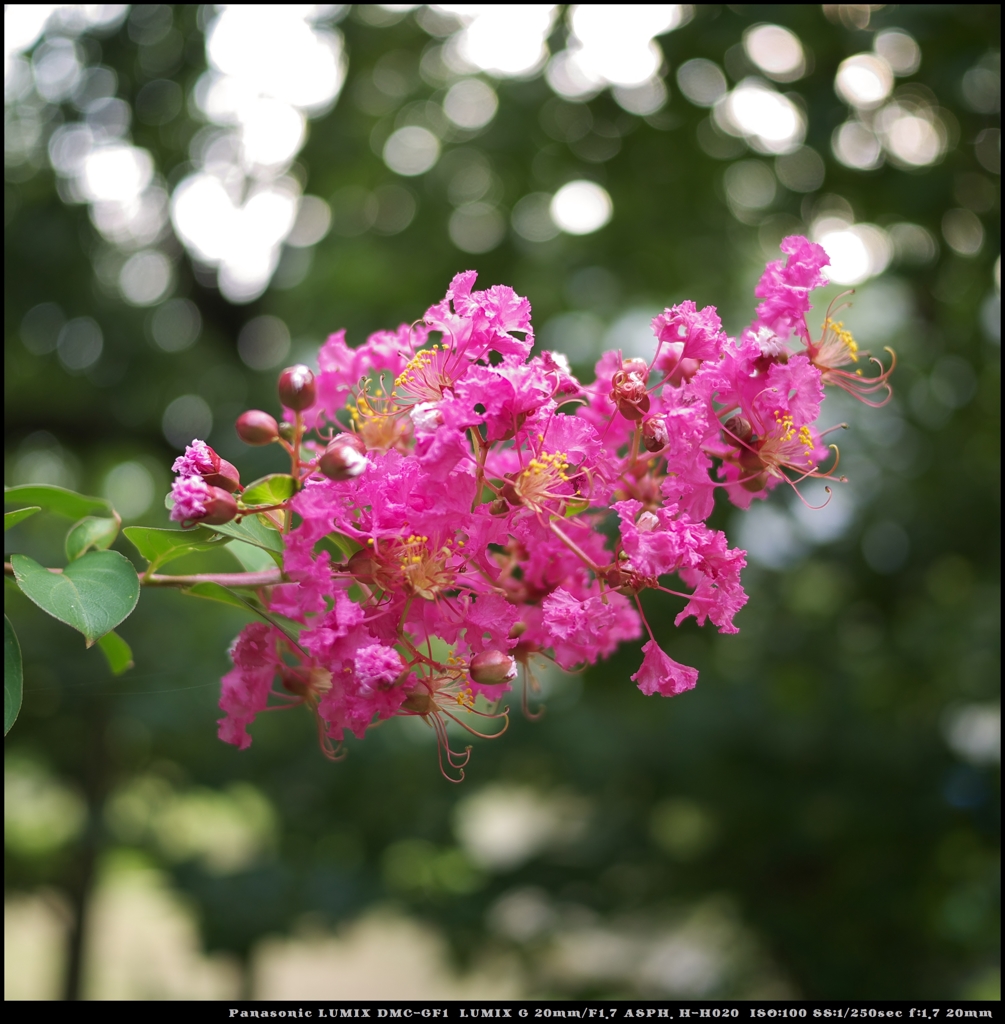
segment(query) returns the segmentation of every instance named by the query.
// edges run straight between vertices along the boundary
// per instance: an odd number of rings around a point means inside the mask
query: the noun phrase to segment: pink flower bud
[[[226,460],[219,458],[219,466],[217,472],[203,475],[206,482],[212,486],[232,492],[240,488],[240,475],[238,470]]]
[[[232,494],[218,486],[209,486],[210,496],[206,504],[206,515],[199,521],[208,525],[218,525],[226,523],[234,519],[237,513],[237,507],[236,502]]]
[[[367,451],[366,445],[361,435],[348,431],[336,434],[327,445],[330,447],[335,444],[346,445],[353,449],[361,455],[365,455]]]
[[[195,439],[186,447],[184,455],[177,457],[172,466],[172,471],[182,477],[203,476],[219,472],[220,462],[220,457],[210,446],[200,439]]]
[[[725,421],[724,426],[728,439],[731,443],[736,444],[749,441],[753,435],[753,430],[751,424],[745,417],[738,415],[734,415]]]
[[[308,366],[301,364],[286,368],[280,375],[278,382],[278,391],[280,400],[284,407],[300,412],[308,408],[314,404],[316,393],[315,376]]]
[[[502,651],[491,649],[478,654],[471,659],[469,666],[469,671],[472,679],[477,683],[485,685],[492,685],[508,682],[517,676],[517,664],[514,658]]]
[[[646,383],[648,376],[648,370],[643,360],[628,360],[622,365],[626,367],[641,364],[641,372],[636,372],[639,368],[628,369],[624,368],[615,372],[612,379],[612,388],[610,396],[624,417],[636,421],[641,420],[650,407],[650,398],[647,392]]]
[[[641,420],[650,407],[650,399],[648,394],[644,394],[639,401],[623,400],[618,400],[616,402],[619,412],[627,419],[634,421]]]
[[[649,372],[649,368],[645,359],[634,357],[623,361],[622,366],[622,371],[628,374],[640,377],[643,383],[648,382]]]
[[[346,568],[360,582],[373,583],[376,566],[369,550],[364,548],[357,551],[348,560]]]
[[[368,464],[366,457],[359,450],[363,443],[353,435],[342,434],[336,437],[327,447],[319,462],[319,470],[332,481],[344,481],[357,477],[363,473]],[[348,439],[355,438],[354,442]]]
[[[644,421],[642,425],[642,435],[643,443],[647,451],[654,453],[663,449],[669,443],[669,435],[664,417],[654,416]]]
[[[172,520],[183,523],[205,523],[209,525],[219,525],[230,521],[237,515],[237,507],[236,502],[232,495],[222,488],[210,485],[202,476],[177,477],[173,485],[171,494],[174,504],[170,514]]]
[[[768,478],[765,465],[757,451],[751,448],[741,448],[739,454],[739,463],[742,475],[740,483],[744,489],[753,493],[757,493],[764,489]]]
[[[247,410],[238,417],[235,425],[236,431],[240,439],[247,444],[255,446],[267,445],[276,441],[279,436],[279,428],[275,418],[266,412],[259,410]]]

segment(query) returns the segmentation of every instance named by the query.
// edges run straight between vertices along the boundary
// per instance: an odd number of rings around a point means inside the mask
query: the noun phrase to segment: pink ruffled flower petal
[[[171,496],[174,504],[168,517],[173,521],[182,522],[198,520],[207,516],[207,504],[211,499],[210,487],[201,476],[178,476],[172,485]]]
[[[695,687],[699,675],[696,669],[678,663],[664,653],[654,640],[650,640],[642,648],[644,656],[643,662],[639,669],[631,678],[643,694],[650,695],[657,693],[668,697],[678,695]]]

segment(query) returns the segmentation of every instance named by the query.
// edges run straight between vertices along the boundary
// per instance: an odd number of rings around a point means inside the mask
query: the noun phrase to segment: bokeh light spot
[[[289,330],[283,321],[273,315],[262,315],[247,322],[239,333],[237,345],[240,358],[250,369],[262,371],[276,367],[285,359],[290,349],[291,341]]]
[[[553,197],[547,193],[532,193],[520,199],[514,207],[511,216],[511,221],[514,231],[523,238],[532,242],[544,242],[555,238],[560,231],[552,218],[549,208]]]
[[[750,210],[759,210],[770,206],[776,195],[776,180],[769,167],[759,160],[744,160],[730,165],[726,170],[724,177],[726,192],[731,204]]]
[[[969,257],[977,255],[983,246],[984,230],[979,218],[970,210],[958,208],[947,211],[942,218],[942,234],[949,246],[959,255]]]
[[[476,78],[457,81],[448,91],[443,101],[443,109],[448,118],[459,127],[467,129],[477,129],[486,125],[495,115],[498,108],[498,99],[494,89],[486,83]]]
[[[152,505],[155,497],[155,484],[151,472],[139,461],[127,461],[117,465],[106,475],[103,487],[103,493],[124,520],[134,519],[144,514]]]
[[[775,161],[775,172],[780,182],[787,188],[795,192],[806,193],[817,191],[823,184],[826,171],[824,161],[815,150],[807,146],[803,146],[789,154],[780,155]]]
[[[154,342],[161,350],[171,353],[183,351],[195,343],[201,330],[202,320],[198,306],[189,299],[176,298],[166,302],[154,311],[150,321],[150,331]]]
[[[448,230],[452,243],[463,251],[475,254],[487,252],[497,247],[504,238],[506,230],[505,221],[499,211],[493,205],[479,202],[463,206],[453,212],[448,223]]]
[[[325,201],[318,196],[306,195],[300,199],[296,220],[285,244],[298,248],[313,246],[323,239],[331,228],[332,216],[331,209]]]
[[[374,193],[377,204],[377,214],[373,226],[376,233],[384,235],[395,235],[405,230],[411,223],[417,211],[417,205],[414,195],[407,189],[397,185],[385,185],[377,188]]]
[[[743,38],[744,50],[751,61],[765,74],[774,80],[784,82],[795,81],[805,73],[806,65],[803,49],[798,37],[791,31],[781,26],[768,24],[751,27],[745,32]]]
[[[882,273],[890,263],[894,253],[892,242],[886,232],[874,225],[868,224],[850,225],[838,218],[826,217],[814,223],[812,230],[813,238],[822,245],[832,262],[823,271],[830,281],[843,285],[856,285]]]
[[[67,371],[76,372],[86,370],[97,362],[102,353],[104,342],[101,329],[95,320],[86,316],[69,320],[58,333],[57,350],[60,361]]]
[[[440,152],[439,141],[434,134],[427,129],[419,126],[412,125],[398,129],[387,140],[383,148],[383,159],[388,168],[401,176],[411,177],[423,174],[432,168],[438,160]]]
[[[205,439],[211,433],[213,425],[213,414],[207,402],[200,395],[186,394],[178,397],[168,404],[162,416],[162,431],[167,441],[174,447],[180,450],[185,448],[194,438]]]
[[[726,78],[720,67],[712,61],[702,58],[694,58],[681,65],[677,72],[677,82],[681,91],[691,103],[703,107],[713,107],[728,91]]]
[[[883,58],[897,76],[907,76],[915,73],[921,66],[921,50],[915,39],[903,29],[889,29],[878,33],[875,37],[873,47],[876,54]]]
[[[55,302],[44,302],[33,307],[21,318],[20,337],[25,348],[34,355],[45,355],[56,349],[60,332],[66,322],[62,309]]]
[[[859,109],[873,109],[879,106],[889,95],[893,87],[893,72],[889,65],[883,58],[876,55],[862,53],[845,59],[839,66],[835,80],[835,89],[838,95],[850,105]]]
[[[119,285],[123,298],[131,305],[143,307],[157,304],[171,288],[173,281],[173,269],[170,260],[161,252],[154,250],[145,250],[134,254],[125,262],[119,276]]]
[[[596,183],[585,180],[579,180],[566,183],[554,196],[550,205],[551,218],[561,230],[574,235],[585,235],[598,230],[609,222],[613,213],[613,204],[607,191]]]
[[[848,167],[860,170],[868,170],[876,168],[882,163],[883,155],[881,141],[871,129],[857,120],[846,122],[835,129],[831,141],[832,150],[838,161]]]
[[[762,152],[778,154],[792,152],[802,144],[805,134],[805,118],[800,109],[788,98],[757,79],[745,79],[715,106],[714,115],[719,126],[730,134],[745,137],[752,147]]]

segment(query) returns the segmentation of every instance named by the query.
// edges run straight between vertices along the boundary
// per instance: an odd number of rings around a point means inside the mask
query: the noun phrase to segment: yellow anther
[[[825,331],[830,329],[841,344],[845,346],[849,355],[853,361],[857,361],[859,348],[850,331],[844,328],[843,322],[835,322],[828,318],[824,321],[823,328]]]

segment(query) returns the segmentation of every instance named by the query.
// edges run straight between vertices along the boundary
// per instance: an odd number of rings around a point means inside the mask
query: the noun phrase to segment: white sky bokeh
[[[678,27],[691,17],[691,8],[687,5],[623,5],[587,4],[571,6],[569,18],[571,30],[567,49],[553,57],[547,69],[547,80],[555,92],[568,99],[589,98],[609,86],[627,88],[639,87],[658,79],[664,53],[654,38]]]
[[[765,82],[756,78],[746,78],[716,104],[714,111],[716,122],[727,133],[745,138],[751,147],[762,153],[781,154],[792,152],[800,147],[805,137],[806,125],[804,114],[794,102]]]
[[[455,16],[465,25],[454,40],[455,53],[474,70],[481,70],[498,77],[529,77],[540,71],[548,57],[546,41],[551,31],[558,9],[557,5],[529,4],[450,4],[436,5],[435,9]]]
[[[207,28],[206,51],[210,67],[195,86],[195,104],[209,122],[220,127],[214,136],[202,137],[193,155],[197,170],[179,183],[171,200],[171,214],[175,229],[193,256],[206,265],[217,269],[218,285],[230,302],[249,303],[266,289],[277,266],[281,247],[297,225],[301,188],[287,171],[306,140],[308,117],[327,112],[338,97],[347,69],[341,34],[316,22],[320,9],[307,5],[234,5],[223,8]],[[313,244],[324,236],[315,232]]]
[[[881,274],[887,269],[895,254],[895,249],[889,233],[877,225],[865,223],[853,224],[848,218],[830,213],[818,218],[811,226],[810,232],[812,239],[822,245],[830,258],[830,265],[824,268],[823,272],[832,283],[843,285],[857,285]]]
[[[925,167],[940,161],[948,149],[949,133],[941,113],[933,104],[930,92],[911,85],[897,86],[896,79],[914,74],[921,65],[921,48],[911,35],[902,29],[890,29],[878,34],[874,41],[874,51],[855,54],[842,61],[837,70],[834,83],[835,93],[851,107],[852,117],[834,131],[831,142],[834,155],[843,165],[860,170],[870,170],[880,166],[887,159],[901,168]]]

